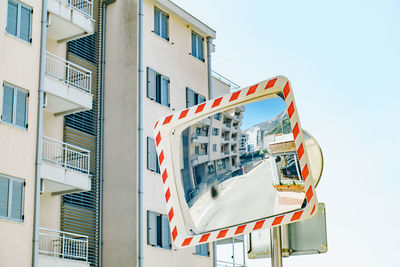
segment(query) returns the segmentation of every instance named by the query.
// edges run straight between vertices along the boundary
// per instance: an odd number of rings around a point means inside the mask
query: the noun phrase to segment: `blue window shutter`
[[[157,160],[155,148],[155,144],[154,139],[148,137],[147,140],[147,167],[149,170],[156,171],[157,169]]]
[[[206,101],[206,98],[204,96],[200,95],[198,95],[198,104],[202,103]]]
[[[8,215],[8,207],[9,189],[9,179],[1,178],[0,176],[0,216],[7,217]]]
[[[154,11],[154,32],[158,35],[160,35],[160,18],[161,14],[160,10],[159,10],[155,8]]]
[[[155,71],[147,67],[147,97],[151,99],[156,100],[156,83],[157,85],[156,79],[156,75],[157,75]]]
[[[196,39],[196,35],[193,31],[191,37],[192,41],[192,55],[195,57],[197,57],[196,44],[197,40],[196,42],[197,37]]]
[[[30,37],[31,19],[31,10],[22,6],[21,5],[21,10],[20,29],[20,38],[28,42],[30,42]]]
[[[12,184],[12,190],[11,209],[11,218],[21,220],[22,218],[23,193],[24,187],[22,182],[13,181]]]
[[[167,40],[169,40],[168,35],[168,15],[164,13],[161,13],[161,37]]]
[[[147,210],[147,242],[149,245],[156,246],[157,244],[157,216],[155,212]]]
[[[186,106],[187,108],[195,105],[195,95],[194,91],[189,88],[186,88]]]
[[[163,76],[161,76],[160,84],[161,88],[160,92],[161,94],[161,104],[169,107],[169,79]]]
[[[171,246],[170,236],[169,219],[167,215],[162,215],[161,220],[162,218],[162,227],[161,232],[162,236],[161,241],[161,247],[169,249]]]
[[[17,92],[16,97],[17,95],[16,104],[16,115],[15,124],[18,126],[26,128],[26,115],[27,101],[27,97],[28,93],[20,90],[17,90]]]
[[[4,87],[3,99],[3,103],[2,120],[6,122],[11,123],[13,122],[13,113],[14,93],[14,89],[6,85]]]
[[[203,37],[197,36],[197,40],[198,44],[197,47],[198,51],[196,52],[198,52],[198,56],[197,58],[201,60],[204,60],[203,51],[203,40],[205,39],[201,38]]]
[[[17,35],[17,28],[18,10],[18,4],[8,1],[7,21],[7,32],[15,36]]]

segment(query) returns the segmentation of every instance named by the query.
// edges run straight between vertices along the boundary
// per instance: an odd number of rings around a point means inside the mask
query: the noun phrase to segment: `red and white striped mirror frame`
[[[283,76],[277,76],[242,89],[208,101],[192,107],[176,112],[157,121],[154,126],[154,133],[163,187],[163,191],[168,213],[172,238],[173,242],[176,247],[185,247],[197,245],[249,233],[256,230],[268,228],[307,219],[313,215],[318,207],[317,197],[315,191],[312,175],[308,167],[309,165],[308,157],[291,85],[288,79]],[[284,96],[286,107],[289,117],[293,135],[302,172],[307,200],[307,204],[304,208],[282,214],[208,232],[199,234],[194,234],[186,230],[184,218],[180,203],[176,186],[175,177],[180,180],[180,174],[174,176],[174,167],[172,162],[171,145],[171,134],[177,126],[187,125],[191,125],[191,121],[200,117],[205,118],[213,114],[220,112],[228,107],[233,107],[242,105],[252,102],[256,99],[265,97],[277,93]]]

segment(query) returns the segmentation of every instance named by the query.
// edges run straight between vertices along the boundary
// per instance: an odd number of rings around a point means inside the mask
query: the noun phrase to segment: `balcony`
[[[95,23],[93,19],[93,2],[89,0],[48,0],[48,22],[47,35],[60,42],[68,41],[88,35],[93,34],[95,29]]]
[[[46,105],[45,110],[56,115],[66,115],[72,113],[88,110],[92,108],[92,100],[91,87],[92,75],[91,71],[71,62],[50,53],[46,51],[46,62],[44,88],[46,95]]]
[[[202,124],[210,126],[211,124],[211,119],[210,118],[206,118],[202,120],[201,121]]]
[[[208,144],[209,142],[209,137],[206,135],[198,134],[196,133],[192,135],[192,140],[191,138],[192,144],[196,143],[201,144]]]
[[[43,181],[43,191],[55,194],[66,194],[91,190],[91,182],[89,174],[90,169],[90,151],[47,137],[43,137],[42,142],[42,165],[41,169]]]
[[[39,251],[38,266],[43,267],[52,267],[56,266],[65,267],[88,267],[91,265],[88,261],[88,238],[87,236],[49,229],[43,228],[39,228]]]
[[[209,157],[208,154],[194,154],[196,155],[192,155],[192,165],[198,165],[209,161]]]

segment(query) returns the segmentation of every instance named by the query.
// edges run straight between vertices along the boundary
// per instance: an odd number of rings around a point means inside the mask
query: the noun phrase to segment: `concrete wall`
[[[0,141],[1,145],[0,156],[0,174],[20,178],[26,180],[25,195],[23,204],[24,214],[24,218],[23,222],[15,222],[0,218],[0,230],[2,243],[0,241],[0,266],[5,266],[9,267],[18,266],[30,266],[32,249],[33,209],[33,201],[35,178],[36,119],[37,119],[37,97],[40,38],[41,1],[37,0],[28,0],[23,3],[33,8],[31,33],[32,43],[28,43],[6,33],[7,1],[0,1],[0,55],[2,62],[0,65],[0,83],[6,82],[27,90],[30,94],[28,102],[28,130],[22,130],[6,124],[0,121]],[[3,85],[0,88],[0,111],[2,114],[3,92]]]
[[[137,93],[137,17],[137,1],[117,1],[107,7],[105,66],[104,111],[104,180],[103,237],[103,267],[120,266],[137,266],[137,260],[137,148]]]

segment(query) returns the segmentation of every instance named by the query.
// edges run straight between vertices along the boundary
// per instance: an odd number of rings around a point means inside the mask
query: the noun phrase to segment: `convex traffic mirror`
[[[309,218],[315,211],[316,198],[312,173],[309,168],[307,149],[301,128],[292,90],[288,80],[284,77],[280,76],[206,102],[163,118],[156,123],[154,130],[161,173],[173,241],[176,246],[181,247],[195,245],[278,225]]]

